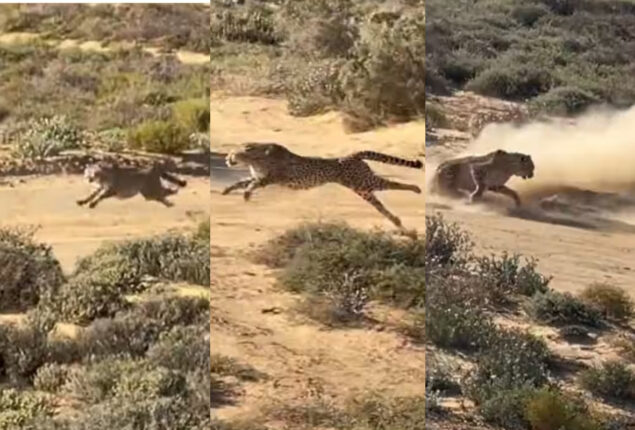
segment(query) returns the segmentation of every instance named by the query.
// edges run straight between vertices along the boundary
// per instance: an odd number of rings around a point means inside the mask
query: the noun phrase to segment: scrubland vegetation
[[[578,113],[593,104],[606,104],[617,107],[628,107],[635,103],[635,61],[632,53],[635,46],[635,3],[625,0],[534,0],[519,2],[510,0],[474,1],[454,0],[429,0],[426,4],[426,32],[428,43],[426,47],[426,87],[431,94],[444,94],[457,89],[469,90],[483,95],[528,103],[532,113],[566,115]]]
[[[78,263],[75,272],[65,275],[49,247],[34,240],[30,232],[2,228],[0,236],[0,260],[4,269],[0,276],[3,311],[24,313],[0,325],[0,429],[29,428],[37,429],[60,428],[117,428],[135,423],[142,428],[188,429],[209,427],[209,303],[207,292],[209,281],[209,237],[201,234],[170,234],[104,246]]]
[[[175,55],[150,53],[147,47],[184,48],[207,52],[209,40],[207,9],[196,6],[126,5],[4,5],[2,9],[1,32],[34,32],[37,37],[0,40],[0,143],[8,146],[15,157],[31,159],[52,156],[69,149],[99,148],[115,151],[128,148],[153,152],[172,153],[196,146],[192,136],[209,131],[209,64],[184,64]],[[66,46],[57,42],[68,39],[95,40],[110,46],[98,48],[74,44]]]
[[[338,110],[344,113],[344,126],[351,131],[362,131],[391,122],[415,119],[423,114],[425,105],[424,78],[425,39],[423,1],[390,2],[310,0],[273,2],[248,1],[241,5],[214,0],[212,4],[211,41],[213,88],[240,95],[262,95],[287,97],[289,114],[299,116],[309,116],[331,110]]]

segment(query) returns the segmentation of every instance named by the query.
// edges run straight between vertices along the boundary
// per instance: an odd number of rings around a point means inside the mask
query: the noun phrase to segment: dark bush
[[[635,373],[624,363],[617,361],[608,361],[586,370],[581,374],[580,379],[581,384],[587,389],[597,395],[609,398],[622,399],[635,399]]]
[[[465,390],[472,399],[478,404],[484,403],[503,391],[542,386],[548,382],[548,373],[547,364],[551,354],[543,341],[527,333],[501,329],[491,331],[489,338],[485,341],[477,358],[475,370],[466,381]]]
[[[549,71],[538,69],[535,65],[529,66],[522,63],[516,64],[501,63],[485,70],[466,84],[466,89],[488,96],[511,100],[524,101],[544,93],[550,90],[554,84],[554,79]]]
[[[290,230],[266,244],[258,253],[257,260],[276,267],[284,266],[284,270],[280,275],[281,284],[293,291],[314,294],[330,294],[343,300],[353,299],[361,304],[355,297],[360,298],[366,294],[370,297],[409,307],[423,302],[424,294],[424,241],[418,240],[393,238],[387,233],[358,231],[343,224],[310,224]],[[353,310],[345,302],[339,301],[346,308]]]
[[[14,389],[9,388],[0,390],[0,430],[9,430],[25,428],[32,423],[35,419],[45,417],[48,419],[54,414],[54,408],[53,403],[49,397],[42,394],[31,391],[18,391]]]
[[[426,261],[425,267],[429,273],[433,273],[437,268],[444,268],[449,266],[462,267],[467,263],[471,256],[473,245],[468,235],[460,229],[458,225],[454,223],[449,223],[444,220],[441,214],[437,214],[430,216],[426,216],[426,235],[425,239]]]
[[[595,327],[601,327],[604,323],[600,312],[569,293],[562,293],[551,290],[543,293],[537,292],[526,305],[525,307],[529,315],[537,321],[549,324],[562,325],[580,324]]]
[[[635,315],[635,306],[628,292],[622,288],[608,284],[596,283],[585,288],[581,294],[581,299],[601,311],[605,318],[623,322],[627,321]]]
[[[35,242],[32,231],[20,230],[8,228],[0,228],[0,311],[12,310],[17,311],[23,311],[37,304],[42,297],[55,294],[60,285],[65,281],[60,265],[49,246]]]
[[[195,370],[207,371],[210,367],[210,357],[209,330],[204,330],[197,327],[186,327],[176,326],[169,331],[162,333],[156,343],[148,350],[147,355],[149,361],[165,368],[186,371],[197,371]]]
[[[544,293],[548,290],[548,286],[550,279],[536,271],[536,261],[532,259],[526,259],[524,266],[521,262],[520,256],[516,255],[510,256],[506,253],[503,253],[500,258],[492,257],[476,257],[475,270],[476,275],[488,286],[482,292],[487,295],[490,302],[495,305],[502,305],[507,304],[514,295],[520,295],[531,296],[537,293]]]
[[[589,413],[586,406],[580,401],[555,390],[543,389],[536,392],[529,400],[526,406],[525,413],[526,418],[532,429],[586,430],[600,430],[605,428]]]
[[[530,110],[537,113],[539,112],[549,115],[569,116],[581,113],[590,106],[599,103],[600,99],[588,91],[573,87],[556,87],[532,100],[530,104]]]
[[[129,132],[127,141],[130,148],[149,152],[169,154],[174,154],[186,149],[189,145],[188,132],[178,124],[174,122],[162,120],[150,120],[137,126]]]

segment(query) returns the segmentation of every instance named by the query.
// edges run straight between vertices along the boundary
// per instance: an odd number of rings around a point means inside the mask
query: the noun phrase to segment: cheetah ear
[[[496,152],[496,154],[500,155],[505,154],[505,151],[501,149],[498,149]]]

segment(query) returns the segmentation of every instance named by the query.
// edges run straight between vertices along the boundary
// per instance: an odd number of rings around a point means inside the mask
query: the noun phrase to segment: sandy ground
[[[299,317],[293,310],[300,298],[276,288],[273,271],[251,262],[245,253],[277,234],[304,222],[343,220],[355,227],[394,230],[392,224],[351,191],[336,185],[329,185],[306,191],[292,191],[273,186],[257,191],[249,203],[244,202],[240,193],[221,196],[220,192],[225,185],[245,175],[243,171],[225,168],[221,159],[212,162],[212,269],[215,274],[212,281],[212,351],[234,357],[255,367],[270,377],[264,382],[246,384],[244,394],[232,405],[225,405],[216,409],[218,417],[228,418],[252,414],[276,401],[300,400],[318,384],[327,395],[344,398],[377,388],[387,394],[422,394],[424,387],[424,353],[422,349],[407,344],[402,336],[385,327],[365,329],[329,330]],[[212,112],[212,151],[224,152],[245,141],[271,141],[280,143],[303,155],[340,156],[361,149],[371,149],[408,158],[422,158],[425,132],[423,123],[410,123],[362,134],[344,134],[338,113],[331,113],[309,118],[295,118],[287,115],[285,101],[251,97],[225,98],[213,95]],[[406,192],[392,191],[377,194],[387,208],[400,217],[405,227],[423,231],[425,220],[424,196]],[[399,180],[424,186],[424,171],[372,163],[376,171]]]
[[[36,234],[37,239],[52,246],[55,254],[67,272],[72,269],[77,258],[89,254],[100,246],[103,242],[120,240],[162,233],[170,229],[190,228],[209,211],[209,181],[205,178],[185,177],[189,184],[169,199],[175,204],[169,209],[159,203],[145,201],[140,195],[127,200],[108,199],[103,201],[93,210],[76,205],[76,200],[86,196],[91,190],[90,185],[85,182],[81,176],[63,176],[59,175],[29,179],[22,183],[16,182],[14,187],[0,186],[0,217],[3,226],[40,226]]]

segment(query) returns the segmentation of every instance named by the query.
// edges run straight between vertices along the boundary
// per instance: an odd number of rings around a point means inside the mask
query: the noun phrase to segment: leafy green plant
[[[73,124],[64,116],[54,116],[49,118],[46,117],[31,121],[27,129],[17,140],[14,146],[14,156],[25,159],[40,159],[55,156],[66,150],[76,149],[83,145],[83,138],[82,131]]]
[[[622,288],[608,284],[596,283],[585,288],[581,294],[581,299],[600,310],[605,318],[611,319],[622,322],[627,321],[635,315],[635,305],[628,292]]]
[[[635,373],[624,363],[617,361],[607,361],[598,366],[591,367],[583,372],[580,377],[581,384],[587,389],[595,394],[605,397],[623,399],[635,399]]]
[[[127,140],[128,144],[131,148],[150,152],[170,154],[174,154],[185,149],[189,146],[188,132],[178,124],[174,122],[163,120],[149,120],[135,127],[129,131]]]
[[[538,321],[550,324],[563,325],[578,324],[587,325],[593,327],[602,327],[603,320],[600,312],[579,299],[568,293],[562,293],[551,290],[545,292],[537,292],[526,305],[526,309],[530,316]]]

